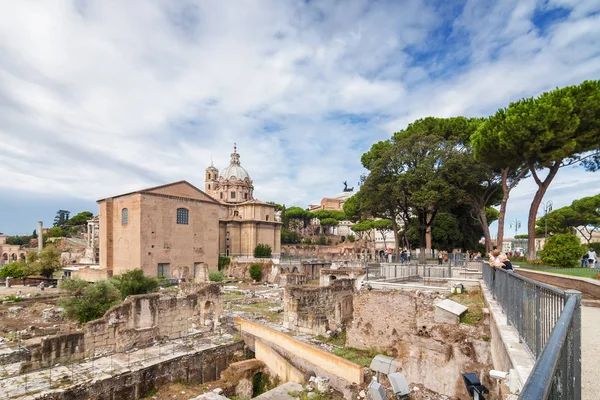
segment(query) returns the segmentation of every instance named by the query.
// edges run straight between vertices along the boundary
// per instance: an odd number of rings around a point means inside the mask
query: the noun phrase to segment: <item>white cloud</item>
[[[405,2],[336,1],[238,1],[235,7],[223,1],[62,1],[48,2],[0,2],[0,130],[2,177],[0,189],[36,194],[77,197],[91,200],[147,186],[184,178],[201,187],[211,156],[220,169],[227,164],[233,141],[238,143],[244,166],[253,177],[258,198],[303,206],[339,192],[343,179],[354,183],[362,172],[358,158],[374,142],[386,138],[415,119],[423,116],[486,115],[514,99],[598,76],[600,72],[599,40],[600,14],[594,1],[506,2],[468,1],[463,8],[417,0]],[[556,23],[542,36],[531,20],[536,8],[559,5],[573,8],[568,19]],[[436,51],[435,57],[423,62],[415,52]],[[350,123],[349,113],[370,119],[363,123]],[[551,189],[566,187],[568,183],[557,180]],[[439,27],[447,27],[448,32],[440,37]]]

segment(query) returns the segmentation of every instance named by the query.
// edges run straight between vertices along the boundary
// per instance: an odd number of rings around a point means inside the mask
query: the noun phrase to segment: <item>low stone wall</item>
[[[573,289],[581,292],[584,299],[596,300],[600,300],[600,281],[595,281],[589,278],[584,278],[554,274],[518,268],[514,271],[519,274],[537,281],[555,286],[561,289]]]
[[[311,261],[295,261],[281,262],[279,266],[281,273],[298,273],[305,274],[308,280],[319,279],[321,275],[321,270],[328,268],[332,265],[331,261],[321,260],[313,260]]]
[[[240,279],[251,279],[249,272],[249,269],[252,264],[261,264],[262,276],[261,280],[271,283],[277,283],[279,272],[278,267],[274,264],[272,259],[252,258],[236,258],[234,257],[226,268],[225,273],[230,276]]]
[[[239,318],[235,318],[234,323],[239,324],[243,334],[249,334],[257,338],[284,349],[295,358],[308,362],[318,364],[319,367],[328,374],[334,375],[344,380],[348,383],[362,383],[364,380],[364,368],[347,360],[298,340],[292,337],[268,327],[257,323]]]
[[[372,349],[395,357],[403,367],[401,371],[409,382],[421,383],[428,389],[450,396],[468,398],[460,373],[469,372],[476,373],[487,388],[492,388],[495,384],[489,377],[488,373],[492,366],[489,339],[485,337],[484,327],[464,324],[456,325],[435,323],[435,304],[445,297],[432,291],[395,291],[365,290],[355,293],[353,307],[353,320],[346,333],[346,346],[362,349]]]
[[[222,372],[234,361],[243,357],[245,344],[241,341],[231,344],[223,345],[169,360],[143,368],[114,376],[106,379],[93,381],[52,392],[39,395],[36,399],[45,400],[68,400],[77,399],[100,400],[126,400],[142,398],[163,385],[173,382],[182,382],[194,384],[200,384],[217,380]]]
[[[325,335],[327,331],[343,327],[350,322],[352,315],[352,298],[354,291],[354,280],[348,279],[334,280],[330,286],[320,287],[286,286],[284,292],[284,307],[283,326],[292,330],[317,335]]]
[[[279,283],[281,286],[294,285],[302,285],[307,283],[308,279],[307,275],[299,273],[285,273],[280,275],[280,278]]]
[[[40,344],[32,346],[29,360],[21,365],[21,373],[58,363],[62,363],[83,358],[125,351],[133,348],[150,346],[157,340],[165,338],[174,339],[186,336],[193,324],[201,325],[210,324],[219,319],[222,309],[222,303],[219,284],[210,284],[202,287],[195,292],[184,297],[161,297],[158,293],[130,296],[123,302],[107,311],[102,318],[85,324],[82,332],[51,336],[42,340]]]

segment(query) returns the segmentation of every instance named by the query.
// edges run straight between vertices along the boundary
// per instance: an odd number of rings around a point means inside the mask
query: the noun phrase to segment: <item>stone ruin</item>
[[[107,311],[103,317],[85,324],[82,331],[52,336],[42,339],[40,343],[29,346],[27,358],[21,365],[21,372],[47,367],[57,363],[63,363],[91,357],[126,351],[131,349],[150,346],[157,341],[181,338],[205,327],[211,328],[219,320],[222,310],[221,288],[219,284],[208,284],[194,289],[187,287],[188,294],[181,297],[164,297],[157,293],[130,296],[123,302]]]

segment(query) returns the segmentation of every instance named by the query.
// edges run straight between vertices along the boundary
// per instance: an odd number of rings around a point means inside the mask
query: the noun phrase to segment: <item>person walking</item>
[[[442,265],[443,261],[443,251],[440,250],[438,253],[438,265]]]

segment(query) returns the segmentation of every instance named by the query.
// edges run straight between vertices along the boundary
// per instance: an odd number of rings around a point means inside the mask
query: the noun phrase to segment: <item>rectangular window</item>
[[[187,225],[188,223],[188,209],[184,208],[178,208],[177,211],[177,224],[183,224]]]
[[[235,199],[236,197],[236,193],[235,192],[231,192],[231,197],[230,195],[231,199]]]
[[[128,210],[127,208],[123,208],[122,211],[122,224],[124,225],[128,224]]]
[[[166,278],[169,278],[169,268],[170,264],[168,263],[159,263],[157,269],[157,276],[162,276]]]

